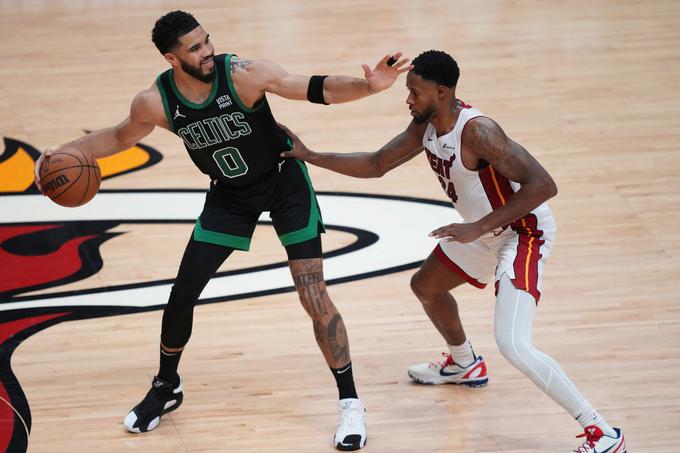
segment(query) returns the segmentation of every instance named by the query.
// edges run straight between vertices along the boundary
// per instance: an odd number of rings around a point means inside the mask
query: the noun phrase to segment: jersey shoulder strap
[[[226,76],[229,93],[236,102],[239,108],[244,112],[251,113],[259,111],[266,103],[266,96],[264,95],[251,107],[246,106],[245,104],[238,95],[232,77],[232,75],[239,63],[233,61],[237,54],[226,54],[224,62]],[[234,67],[232,70],[232,63]]]
[[[175,132],[173,118],[170,111],[170,101],[167,95],[172,94],[170,88],[168,79],[170,75],[172,70],[170,69],[158,75],[155,82],[161,96],[162,101],[167,121],[168,121],[169,129],[170,131]]]

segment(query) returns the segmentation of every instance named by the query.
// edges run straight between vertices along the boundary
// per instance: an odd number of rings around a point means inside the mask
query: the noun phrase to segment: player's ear
[[[170,65],[174,67],[180,66],[180,64],[179,60],[176,55],[170,52],[166,52],[163,56]]]
[[[447,87],[443,85],[437,85],[437,91],[438,99],[441,101],[446,100],[451,90]]]

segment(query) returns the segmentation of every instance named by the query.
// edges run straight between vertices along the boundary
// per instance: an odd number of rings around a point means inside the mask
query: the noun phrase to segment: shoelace
[[[166,384],[157,386],[153,384],[155,384],[161,380],[154,380],[152,387],[149,391],[144,399],[140,405],[139,409],[141,413],[152,413],[158,410],[158,407],[164,405],[164,398],[167,394],[171,394],[172,390]]]
[[[577,438],[586,437],[585,443],[584,441],[576,450],[572,450],[576,453],[588,453],[592,451],[595,446],[595,442],[599,441],[602,435],[592,434],[586,431],[584,433],[576,436]]]
[[[591,443],[592,442],[586,441],[580,446],[575,450],[573,450],[573,452],[578,453],[588,453],[593,451],[591,447],[595,446]],[[579,437],[581,436],[576,436]]]
[[[445,357],[436,362],[430,362],[430,367],[433,368],[444,368],[450,365],[455,365],[455,361],[454,363],[452,356],[448,353],[442,351],[441,355]]]
[[[362,411],[361,407],[357,406],[352,406],[351,403],[345,403],[340,409],[340,418],[337,424],[339,426],[343,424],[347,424],[351,426],[354,426],[359,418],[360,412]]]

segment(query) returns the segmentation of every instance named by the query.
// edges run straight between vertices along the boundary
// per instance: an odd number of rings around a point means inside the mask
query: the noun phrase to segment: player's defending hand
[[[292,149],[289,151],[285,151],[280,154],[281,157],[288,158],[294,158],[299,159],[305,161],[309,161],[314,152],[308,149],[304,143],[300,140],[298,136],[291,131],[291,130],[281,123],[277,123],[280,128],[288,135],[293,143]]]
[[[465,223],[461,224],[457,223],[453,223],[439,228],[432,231],[429,236],[439,239],[444,238],[448,243],[453,241],[463,243],[468,243],[474,241],[482,236],[483,232],[480,226],[475,222],[471,223]]]
[[[40,182],[40,169],[44,160],[52,155],[57,149],[57,147],[52,147],[45,150],[35,162],[34,171],[34,177],[36,186],[40,192],[44,194]]]
[[[412,69],[413,65],[407,65],[410,59],[406,58],[400,59],[403,53],[399,52],[392,56],[387,54],[377,63],[373,70],[366,64],[361,65],[365,73],[365,77],[372,92],[378,92],[391,87],[399,75]]]

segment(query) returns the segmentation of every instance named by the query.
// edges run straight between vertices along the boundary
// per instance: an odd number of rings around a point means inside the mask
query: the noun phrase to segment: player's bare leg
[[[340,450],[355,450],[363,447],[366,441],[365,422],[365,409],[357,396],[354,384],[348,337],[343,320],[328,294],[323,275],[322,258],[289,260],[289,265],[300,301],[312,321],[315,338],[336,381],[339,393],[339,404],[340,420],[333,444]]]
[[[444,266],[433,252],[425,261],[421,267],[411,279],[411,289],[420,301],[426,313],[435,327],[442,336],[448,345],[449,353],[444,353],[444,359],[439,361],[419,364],[412,366],[409,370],[409,376],[416,382],[426,384],[438,384],[447,383],[462,384],[473,387],[485,385],[488,380],[486,373],[486,366],[482,357],[475,356],[469,341],[467,340],[458,309],[457,302],[450,293],[452,289],[465,283],[464,279]]]
[[[310,259],[290,260],[289,265],[300,301],[312,320],[315,337],[327,364],[332,368],[337,368],[347,365],[350,361],[349,345],[346,330],[342,318],[328,295],[323,275],[322,259]]]
[[[432,253],[425,261],[421,267],[411,279],[411,289],[422,304],[427,315],[448,344],[453,345],[461,344],[467,340],[460,317],[456,300],[450,293],[452,289],[465,283],[464,279],[451,271],[441,263],[439,259]]]

